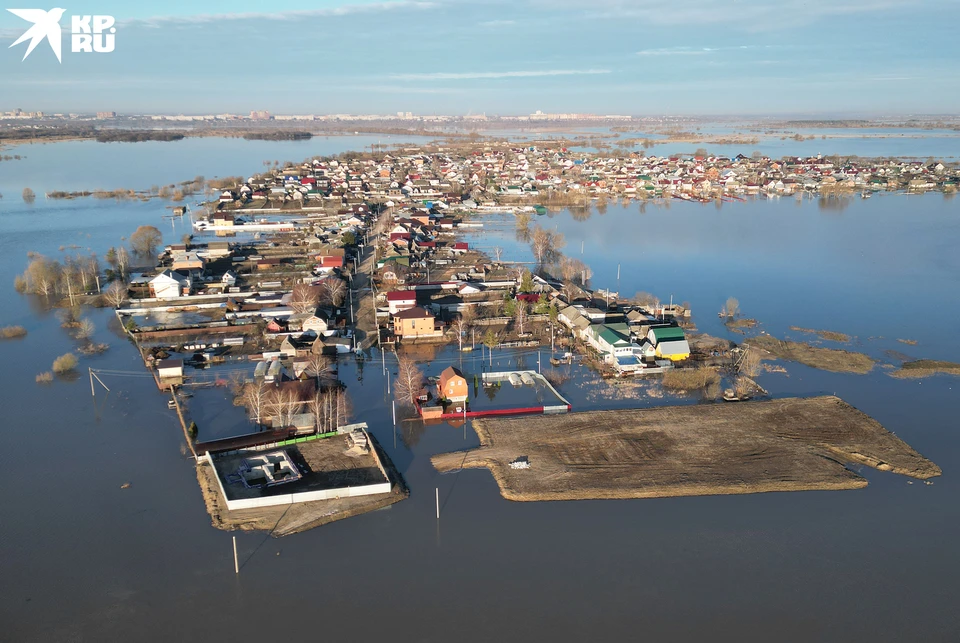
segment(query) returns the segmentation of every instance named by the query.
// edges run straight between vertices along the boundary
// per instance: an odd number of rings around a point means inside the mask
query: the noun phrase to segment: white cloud
[[[688,47],[672,47],[668,48],[647,49],[637,52],[637,55],[642,56],[670,56],[693,55],[702,55],[712,50],[700,48],[700,49]]]
[[[148,27],[158,27],[162,24],[177,25],[207,24],[216,22],[246,20],[267,20],[282,21],[325,16],[330,17],[404,10],[418,10],[431,9],[439,6],[437,2],[409,0],[389,0],[385,2],[359,5],[350,5],[321,9],[280,11],[276,12],[240,12],[234,13],[156,16],[147,18],[137,18],[118,21],[119,25],[136,25]]]
[[[482,22],[477,26],[491,28],[498,27],[511,26],[516,24],[515,20],[492,20],[490,21]]]
[[[639,51],[636,55],[643,56],[673,56],[696,55],[706,55],[724,51],[742,51],[762,49],[772,49],[776,47],[772,45],[742,45],[738,46],[712,47],[676,47],[649,49]]]
[[[682,3],[665,4],[660,0],[592,0],[587,10],[581,0],[529,0],[532,6],[542,10],[582,12],[584,18],[612,19],[621,20],[637,18],[651,24],[664,25],[689,25],[734,24],[746,31],[758,31],[794,28],[799,25],[813,23],[825,18],[866,13],[876,13],[922,7],[932,10],[936,7],[946,8],[953,0],[848,0],[844,2],[833,0],[782,0],[776,3],[765,0],[686,0]]]
[[[455,80],[488,79],[519,78],[582,75],[611,74],[611,70],[599,69],[589,69],[587,70],[544,70],[489,72],[476,72],[446,73],[442,72],[430,73],[395,74],[390,76],[391,79],[408,81],[413,80]]]

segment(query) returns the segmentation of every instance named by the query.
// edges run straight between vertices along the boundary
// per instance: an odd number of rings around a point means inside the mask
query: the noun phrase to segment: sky
[[[406,111],[422,114],[526,114],[536,111],[639,115],[830,115],[939,114],[960,112],[960,38],[955,37],[959,0],[686,0],[679,2],[644,0],[422,0],[276,0],[270,3],[173,0],[161,3],[97,0],[74,4],[64,0],[62,64],[45,41],[22,61],[28,42],[9,47],[32,24],[9,12],[0,11],[0,110],[195,114],[268,110],[276,114],[331,113],[384,114]],[[70,52],[70,15],[111,14],[116,20],[116,49],[108,54]]]

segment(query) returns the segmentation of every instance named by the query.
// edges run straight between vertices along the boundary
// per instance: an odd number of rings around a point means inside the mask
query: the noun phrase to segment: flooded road
[[[25,205],[5,176],[0,212],[1,323],[27,327],[27,338],[0,343],[3,359],[3,518],[0,522],[0,638],[10,641],[228,639],[282,635],[305,639],[461,641],[516,640],[602,640],[625,637],[735,641],[957,640],[960,560],[957,552],[960,439],[955,426],[960,379],[895,380],[880,366],[867,375],[835,374],[787,363],[787,374],[764,374],[758,381],[775,396],[835,394],[874,418],[945,471],[931,486],[867,468],[859,472],[871,483],[863,490],[670,499],[516,503],[504,500],[488,471],[437,475],[428,456],[477,445],[468,427],[402,422],[394,434],[383,366],[375,350],[361,368],[353,358],[341,360],[340,373],[357,410],[410,486],[411,498],[392,507],[275,541],[259,533],[237,533],[241,571],[234,575],[230,534],[211,527],[176,418],[107,311],[91,311],[97,340],[112,345],[104,355],[81,358],[81,378],[38,385],[33,377],[75,346],[52,311],[13,290],[13,275],[23,270],[30,249],[56,257],[65,243],[103,252],[143,223],[160,226],[164,203],[120,203],[87,199]],[[856,200],[840,211],[820,208],[816,201],[767,200],[723,206],[615,207],[580,222],[565,212],[535,220],[565,233],[572,257],[582,241],[597,286],[616,287],[616,266],[621,264],[621,293],[645,291],[690,302],[699,330],[732,338],[715,316],[728,295],[775,336],[787,335],[790,324],[854,334],[853,347],[893,364],[888,349],[918,357],[960,360],[960,340],[952,330],[960,310],[960,271],[954,251],[960,234],[957,202],[935,195]],[[578,410],[697,402],[695,398],[650,397],[644,387],[612,389],[589,373],[574,373],[558,390]],[[469,375],[481,356],[444,349],[423,369],[431,376],[456,363]],[[476,242],[507,247],[506,257],[520,256],[507,218]],[[86,367],[132,372],[103,379],[112,391],[91,397]],[[492,368],[535,367],[535,355],[495,351]],[[441,519],[435,520],[434,488],[440,489]]]

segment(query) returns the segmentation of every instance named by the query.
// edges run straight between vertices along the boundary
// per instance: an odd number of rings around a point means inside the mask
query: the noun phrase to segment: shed
[[[176,358],[168,358],[157,362],[158,377],[164,378],[183,377],[183,360]]]

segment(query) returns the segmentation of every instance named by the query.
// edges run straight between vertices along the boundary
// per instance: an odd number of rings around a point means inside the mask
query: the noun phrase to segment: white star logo
[[[34,24],[9,47],[15,46],[29,39],[30,41],[23,58],[24,61],[41,41],[46,39],[57,58],[61,63],[61,28],[59,22],[65,10],[61,8],[54,8],[48,11],[37,9],[8,9],[8,11]]]

